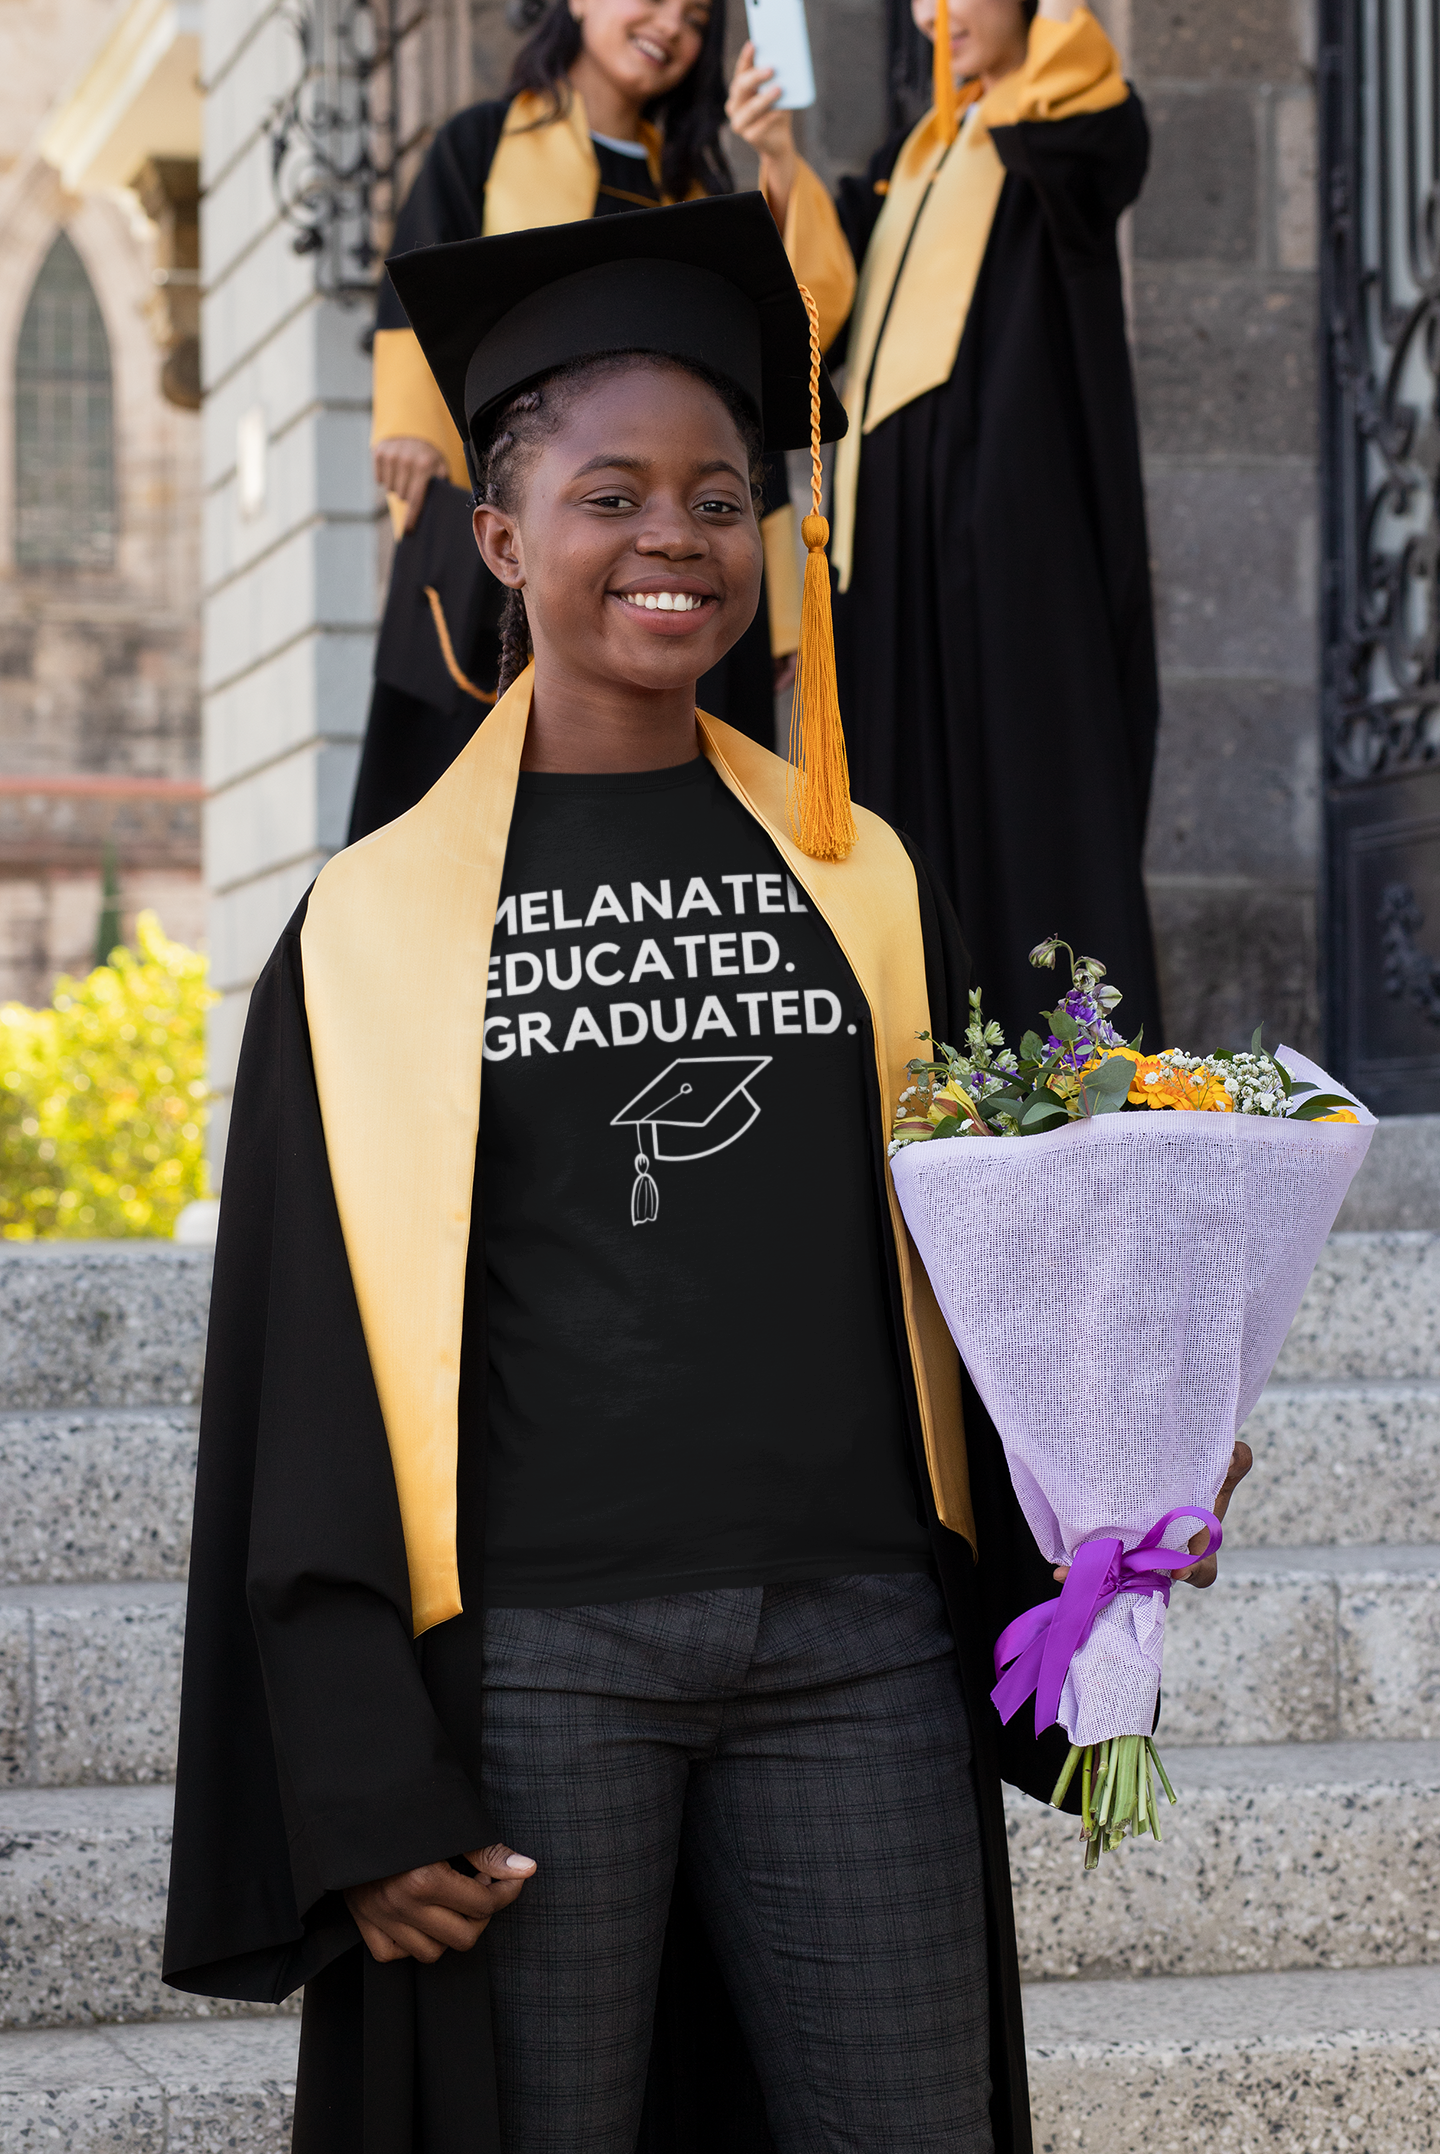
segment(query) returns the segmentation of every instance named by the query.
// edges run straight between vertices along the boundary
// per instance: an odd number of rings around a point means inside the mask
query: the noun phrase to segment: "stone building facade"
[[[1306,0],[1131,0],[1127,59],[1153,124],[1152,172],[1132,220],[1132,320],[1156,589],[1164,709],[1147,856],[1169,1037],[1199,1044],[1243,1044],[1263,1018],[1269,1040],[1320,1050],[1317,908],[1320,868],[1318,299],[1314,15]]]
[[[97,0],[10,0],[0,81],[0,997],[46,1001],[56,971],[94,962],[107,855],[117,871],[124,931],[140,906],[154,906],[168,931],[191,944],[202,939],[198,674],[198,417],[162,392],[166,321],[157,230],[134,191],[116,183],[103,162],[120,114],[134,106],[136,52],[114,38],[138,12],[151,48],[166,43],[166,6]],[[138,176],[144,157],[122,142],[123,180]]]

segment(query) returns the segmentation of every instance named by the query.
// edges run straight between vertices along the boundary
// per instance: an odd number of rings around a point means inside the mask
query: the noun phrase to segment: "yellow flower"
[[[1314,1118],[1317,1122],[1358,1124],[1358,1116],[1352,1111],[1348,1109],[1341,1109]]]
[[[1224,1076],[1206,1067],[1189,1073],[1190,1104],[1200,1111],[1233,1112],[1233,1101],[1225,1087]]]

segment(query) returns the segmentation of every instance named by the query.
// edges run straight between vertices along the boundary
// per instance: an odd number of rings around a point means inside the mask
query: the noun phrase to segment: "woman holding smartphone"
[[[610,214],[732,189],[722,148],[724,0],[553,0],[516,58],[506,97],[467,107],[441,127],[401,213],[394,251]],[[502,592],[469,541],[471,481],[460,439],[388,280],[381,286],[374,346],[373,458],[377,482],[388,494],[398,547],[377,649],[374,687],[350,830],[352,841],[410,807],[449,764],[495,699]],[[798,583],[783,460],[770,461],[765,480],[766,601],[751,629],[705,684],[705,705],[768,746],[774,739],[774,692],[798,641]]]
[[[1139,453],[1115,222],[1140,189],[1149,150],[1145,117],[1095,16],[1067,0],[942,0],[934,106],[914,129],[885,143],[863,177],[842,182],[831,218],[860,268],[855,306],[830,358],[845,361],[849,432],[836,458],[832,523],[841,696],[855,796],[914,835],[951,892],[992,1014],[1015,1036],[1033,1019],[1033,983],[1024,954],[1059,918],[1074,923],[1080,946],[1104,951],[1152,1045],[1161,1042],[1158,988],[1140,864],[1159,704]],[[824,190],[796,153],[790,116],[747,47],[733,80],[728,111],[734,131],[760,154],[760,183],[783,226],[800,189],[815,230]],[[936,0],[911,0],[917,26],[936,37]],[[803,281],[807,253],[790,249]]]

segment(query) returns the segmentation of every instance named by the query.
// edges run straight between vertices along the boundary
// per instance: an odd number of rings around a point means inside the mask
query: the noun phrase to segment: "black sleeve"
[[[1052,121],[1029,121],[993,129],[992,138],[1006,170],[1028,180],[1037,192],[1062,262],[1077,266],[1094,259],[1108,260],[1114,249],[1114,228],[1121,213],[1138,197],[1148,165],[1149,133],[1143,106],[1133,90],[1124,102],[1105,111]]]
[[[479,236],[483,224],[485,186],[509,105],[509,99],[476,104],[461,111],[438,130],[397,220],[390,251],[394,254]],[[377,301],[376,329],[384,330],[408,327],[408,319],[387,275],[382,278]]]
[[[480,1800],[437,1721],[411,1639],[408,1579],[395,1485],[331,1184],[306,1026],[299,935],[303,904],[254,990],[239,1068],[228,1148],[208,1340],[182,1692],[174,1848],[164,1967],[171,1986],[216,1996],[280,1998],[356,1940],[339,1889],[486,1843]]]
[[[954,1044],[957,1030],[963,1030],[972,970],[971,960],[953,904],[925,856],[907,833],[897,831],[915,869],[920,913],[932,1037]]]

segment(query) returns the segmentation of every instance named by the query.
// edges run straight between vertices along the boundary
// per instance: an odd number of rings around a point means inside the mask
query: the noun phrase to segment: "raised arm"
[[[1078,3],[1061,16],[1067,0],[1049,0],[1031,27],[1025,62],[986,91],[977,116],[989,129],[1002,162],[1036,186],[1062,254],[1085,254],[1112,244],[1114,221],[1139,192],[1148,156],[1148,135],[1142,109],[1125,81],[1118,56],[1097,19]]]
[[[832,200],[819,177],[796,151],[791,114],[774,109],[781,90],[772,80],[773,70],[756,66],[753,43],[746,42],[737,61],[725,110],[733,131],[759,154],[761,187],[780,231],[796,278],[809,289],[817,304],[822,348],[828,348],[849,316],[856,284],[856,265]]]

